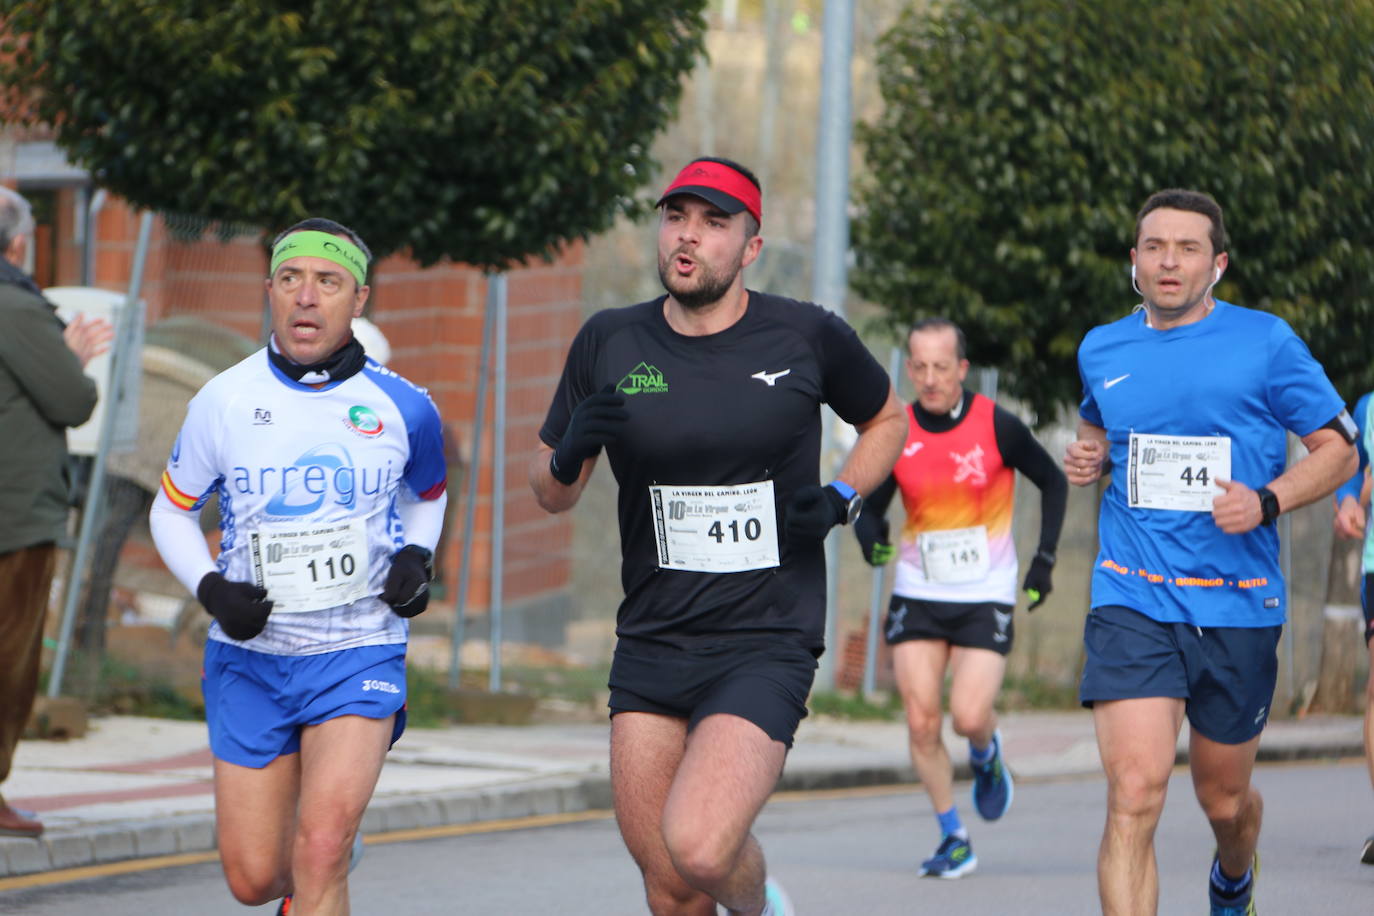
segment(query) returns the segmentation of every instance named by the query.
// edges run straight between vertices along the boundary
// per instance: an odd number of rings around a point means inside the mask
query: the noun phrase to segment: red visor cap
[[[746,210],[761,224],[761,193],[758,187],[740,172],[724,164],[710,161],[699,161],[690,163],[682,169],[657,201],[656,206],[661,206],[668,198],[677,194],[691,194],[706,200],[729,214],[733,214]]]

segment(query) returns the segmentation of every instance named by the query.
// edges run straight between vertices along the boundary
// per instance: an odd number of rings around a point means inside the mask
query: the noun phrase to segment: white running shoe
[[[765,885],[765,905],[761,916],[797,916],[789,898],[781,886],[773,878],[767,878]]]

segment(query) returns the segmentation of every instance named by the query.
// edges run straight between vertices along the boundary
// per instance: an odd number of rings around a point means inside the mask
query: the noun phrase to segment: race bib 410
[[[765,481],[729,486],[650,486],[650,492],[660,568],[702,572],[725,573],[770,568],[779,566],[779,555],[773,481]]]

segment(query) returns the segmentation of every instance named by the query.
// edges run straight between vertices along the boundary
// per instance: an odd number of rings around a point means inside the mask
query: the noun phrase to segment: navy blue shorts
[[[732,714],[753,722],[772,739],[791,747],[797,726],[807,714],[806,703],[818,663],[809,649],[776,643],[727,643],[683,649],[623,640],[616,646],[609,678],[611,716],[621,712],[646,712],[688,719],[689,731],[706,716],[719,713]]]
[[[245,767],[262,768],[280,756],[299,752],[301,728],[346,715],[380,719],[395,715],[391,742],[397,740],[405,728],[406,673],[404,644],[368,646],[307,656],[286,656],[264,653],[210,639],[206,644],[202,684],[212,752],[216,758]]]
[[[1259,734],[1267,722],[1277,677],[1277,646],[1282,626],[1252,628],[1198,627],[1180,623],[1162,623],[1132,609],[1119,606],[1095,607],[1085,621],[1086,660],[1080,687],[1080,701],[1088,708],[1096,701],[1159,697],[1183,698],[1190,726],[1205,737],[1222,744],[1242,744]]]
[[[1371,594],[1374,594],[1374,574],[1366,574],[1363,578],[1361,592],[1361,602],[1365,624],[1365,638],[1367,645],[1374,637],[1374,607],[1371,607]]]
[[[889,646],[911,640],[941,640],[954,646],[992,650],[1004,656],[1009,655],[1014,639],[1013,606],[995,602],[945,602],[905,597],[895,594],[891,595],[889,610],[884,623],[884,636]]]

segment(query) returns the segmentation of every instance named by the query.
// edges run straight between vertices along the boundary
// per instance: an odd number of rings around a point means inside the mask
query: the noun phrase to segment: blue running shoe
[[[1259,872],[1259,857],[1256,853],[1252,866],[1250,885],[1240,897],[1225,897],[1220,894],[1215,884],[1209,879],[1210,916],[1256,916],[1255,888]],[[1215,865],[1216,859],[1215,854],[1213,864]]]
[[[934,855],[920,865],[919,875],[949,879],[955,879],[973,871],[977,865],[977,859],[967,838],[949,834],[944,837]]]
[[[972,796],[976,810],[984,820],[995,821],[1004,815],[1011,806],[1014,793],[1013,779],[1003,760],[1000,734],[994,731],[991,758],[984,764],[971,763],[974,779]]]
[[[760,916],[795,916],[795,911],[789,898],[781,886],[773,878],[767,878],[765,885],[765,906]]]

